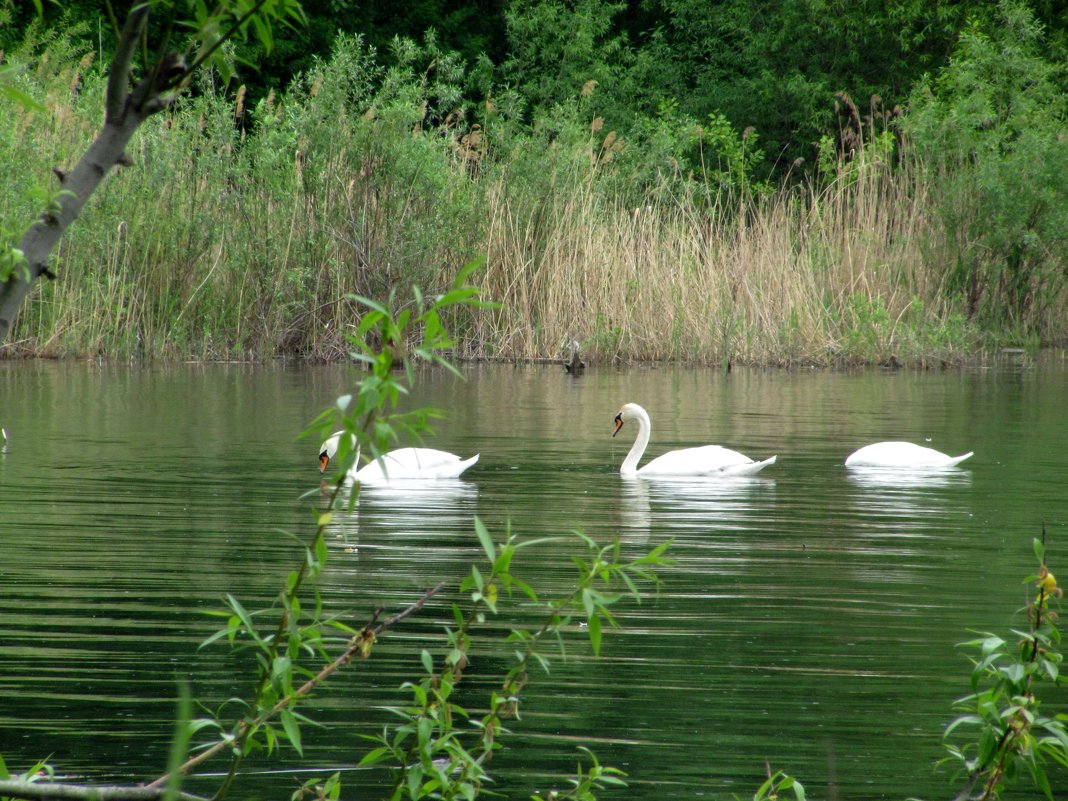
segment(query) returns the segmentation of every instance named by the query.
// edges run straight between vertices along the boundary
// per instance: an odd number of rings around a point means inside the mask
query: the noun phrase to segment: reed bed
[[[353,90],[351,53],[253,109],[206,84],[171,112],[145,125],[137,140],[133,166],[111,175],[64,240],[54,266],[60,280],[43,284],[26,305],[4,354],[191,359],[343,358],[361,308],[352,296],[408,298],[412,284],[440,292],[470,258],[486,259],[478,280],[497,306],[454,320],[460,356],[519,360],[555,358],[572,338],[581,341],[587,360],[681,360],[706,363],[811,364],[954,361],[975,350],[980,336],[945,294],[937,260],[939,239],[921,172],[860,153],[829,180],[767,193],[687,193],[672,181],[641,192],[620,191],[627,179],[597,155],[601,144],[590,133],[547,143],[532,131],[429,125],[416,101],[401,91],[387,98]],[[90,58],[37,61],[25,77],[50,114],[0,114],[0,160],[19,165],[0,194],[0,228],[10,235],[32,220],[53,166],[68,164],[87,146],[99,122],[103,80]]]
[[[768,197],[742,199],[708,212],[663,197],[641,207],[627,207],[602,197],[588,182],[575,192],[553,194],[541,241],[532,241],[531,215],[520,216],[502,186],[490,190],[485,287],[504,307],[481,320],[476,335],[504,358],[527,359],[554,353],[573,338],[585,343],[589,352],[602,359],[678,359],[702,362],[768,364],[954,360],[973,348],[975,333],[940,297],[940,278],[928,265],[923,245],[932,241],[922,179],[904,169],[892,173],[884,163],[854,163],[821,192],[810,187],[785,189]]]

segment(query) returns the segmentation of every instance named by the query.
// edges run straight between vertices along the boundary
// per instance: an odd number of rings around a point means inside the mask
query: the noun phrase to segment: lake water
[[[619,629],[606,630],[599,660],[577,630],[548,678],[536,673],[526,690],[525,712],[492,765],[506,798],[567,784],[584,745],[629,774],[630,788],[602,798],[728,798],[752,796],[769,764],[802,779],[814,799],[949,798],[949,775],[935,770],[952,701],[968,692],[969,665],[957,645],[978,628],[1008,635],[1031,591],[1021,580],[1035,569],[1031,541],[1046,524],[1053,572],[1065,571],[1068,361],[1053,352],[1032,363],[950,372],[696,370],[664,367],[590,370],[574,378],[557,366],[464,368],[466,380],[422,372],[412,400],[447,412],[426,444],[481,458],[461,482],[422,493],[366,491],[356,512],[339,516],[322,585],[327,608],[360,626],[378,604],[397,611],[442,579],[451,589],[381,641],[372,659],[339,675],[306,710],[326,728],[305,730],[306,756],[251,760],[233,798],[283,798],[306,777],[342,768],[348,799],[382,785],[382,772],[353,768],[388,717],[380,707],[408,700],[398,685],[420,675],[419,649],[433,646],[459,582],[482,555],[470,522],[477,513],[500,538],[506,528],[529,538],[580,529],[604,544],[618,537],[631,558],[669,539],[675,564],[661,571],[661,591],[618,607]],[[61,774],[121,781],[153,779],[165,764],[178,676],[209,706],[248,691],[247,664],[221,646],[196,649],[219,623],[204,614],[231,592],[251,608],[268,605],[300,554],[281,529],[308,536],[318,479],[316,442],[296,438],[309,420],[350,388],[357,374],[348,368],[214,365],[135,367],[74,363],[4,362],[0,364],[0,420],[11,440],[0,461],[0,752],[15,771],[49,755]],[[750,480],[689,483],[626,481],[617,472],[636,431],[631,423],[613,440],[613,416],[626,400],[641,403],[653,417],[650,457],[675,448],[716,442],[777,463]],[[953,454],[975,450],[963,471],[923,481],[889,483],[851,474],[841,463],[852,449],[882,439],[909,439]],[[562,543],[530,553],[514,570],[547,596],[568,591],[577,546]],[[481,710],[504,661],[486,645],[478,647],[461,702]]]

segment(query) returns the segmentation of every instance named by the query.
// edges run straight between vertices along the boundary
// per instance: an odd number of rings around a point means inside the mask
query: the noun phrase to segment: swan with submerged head
[[[636,421],[638,426],[636,439],[619,472],[626,477],[663,477],[728,476],[745,476],[754,474],[776,461],[776,456],[757,462],[738,452],[716,445],[688,448],[668,452],[654,459],[639,469],[638,464],[649,442],[651,431],[651,422],[648,413],[639,405],[627,402],[615,416],[615,436],[627,421]]]
[[[408,447],[390,451],[359,469],[355,466],[346,474],[349,480],[364,482],[385,482],[407,479],[431,479],[456,478],[479,460],[479,453],[468,459],[462,459],[457,455],[437,449]],[[320,448],[319,461],[321,473],[325,472],[330,461],[337,452],[340,438],[344,432],[337,432],[327,439]],[[357,465],[360,453],[357,449]]]
[[[953,467],[972,456],[973,452],[953,457],[936,450],[909,442],[888,441],[870,444],[851,454],[845,461],[846,467],[874,467],[919,470],[929,470]]]

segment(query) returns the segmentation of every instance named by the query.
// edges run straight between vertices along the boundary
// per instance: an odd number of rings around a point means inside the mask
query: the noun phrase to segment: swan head
[[[340,442],[340,437],[344,434],[343,430],[335,433],[322,443],[319,454],[319,465],[321,473],[325,473],[329,462],[333,459],[337,452]],[[354,448],[356,445],[355,438],[350,435],[350,439]],[[359,455],[357,450],[357,460]]]
[[[623,405],[617,414],[614,419],[615,429],[613,433],[613,437],[620,431],[626,421],[639,419],[641,407],[636,404],[628,403]]]

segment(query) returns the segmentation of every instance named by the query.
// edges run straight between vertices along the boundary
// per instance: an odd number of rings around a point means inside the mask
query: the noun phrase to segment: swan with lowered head
[[[954,457],[936,450],[909,442],[887,441],[868,445],[851,454],[845,461],[846,467],[874,467],[919,470],[929,470],[953,467],[973,455],[973,451]]]
[[[431,479],[456,478],[478,461],[479,453],[466,460],[449,452],[427,448],[407,447],[390,451],[359,469],[355,466],[348,472],[347,479],[363,482],[384,482],[406,479]],[[336,432],[321,445],[319,457],[320,473],[324,472],[337,451],[342,432]],[[357,449],[357,464],[360,455]]]
[[[651,421],[646,411],[638,404],[626,403],[615,416],[615,436],[627,421],[636,420],[639,430],[634,443],[619,471],[622,475],[628,477],[664,476],[685,477],[716,475],[733,476],[753,475],[776,461],[776,456],[757,462],[738,452],[716,445],[688,448],[668,452],[654,459],[641,468],[637,466],[648,444],[651,431]]]

